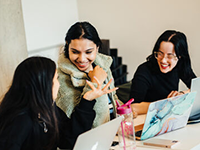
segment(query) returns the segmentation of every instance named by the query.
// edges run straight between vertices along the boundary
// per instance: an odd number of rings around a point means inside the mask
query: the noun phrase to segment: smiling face
[[[171,42],[167,42],[163,41],[162,43],[161,41],[160,47],[158,52],[161,54],[158,54],[157,61],[161,72],[163,73],[167,73],[169,72],[177,65],[178,59],[176,56],[174,48],[174,46]]]
[[[69,45],[69,58],[72,63],[81,71],[88,72],[91,70],[93,70],[92,64],[96,58],[97,52],[98,52],[98,48],[94,42],[87,39],[81,38],[82,39],[77,39],[71,40],[71,43]]]

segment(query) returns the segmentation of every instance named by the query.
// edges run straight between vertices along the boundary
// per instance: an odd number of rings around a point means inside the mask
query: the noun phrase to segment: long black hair
[[[66,59],[67,58],[69,58],[69,50],[68,52],[69,45],[71,42],[71,40],[85,38],[83,39],[87,39],[94,42],[99,49],[101,49],[102,43],[100,39],[97,31],[94,26],[93,26],[88,22],[77,22],[71,26],[68,31],[66,35],[65,40],[66,43],[64,49]]]
[[[192,75],[191,68],[191,62],[189,54],[188,49],[187,39],[184,33],[178,31],[172,30],[167,30],[163,33],[162,33],[156,42],[151,55],[147,57],[147,61],[149,61],[153,63],[154,64],[158,63],[157,62],[156,58],[154,56],[154,52],[156,52],[159,50],[161,42],[165,41],[166,42],[170,42],[174,45],[174,49],[177,57],[179,59],[177,65],[178,68],[181,73],[186,77],[186,76],[190,76]]]
[[[25,60],[19,64],[15,71],[12,83],[9,89],[5,95],[0,105],[0,133],[10,124],[11,124],[15,117],[21,113],[25,108],[30,111],[33,122],[38,123],[38,114],[40,114],[40,119],[47,124],[46,125],[53,134],[49,141],[56,141],[58,134],[58,128],[57,121],[55,113],[55,105],[53,105],[52,91],[53,79],[56,70],[56,66],[54,62],[48,58],[42,57],[30,57]]]

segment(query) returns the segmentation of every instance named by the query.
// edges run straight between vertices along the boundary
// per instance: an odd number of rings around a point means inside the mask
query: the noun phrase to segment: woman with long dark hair
[[[96,77],[104,86],[109,80],[113,79],[110,67],[112,63],[112,59],[110,56],[104,55],[98,52],[101,47],[101,41],[97,32],[95,28],[88,22],[77,22],[71,26],[67,32],[65,39],[65,45],[64,52],[59,56],[58,65],[58,70],[60,86],[59,92],[56,101],[57,105],[66,113],[69,118],[73,111],[74,107],[78,105],[81,99],[81,95],[85,94],[90,88],[86,83],[87,79],[91,84],[96,85],[96,80],[93,78]],[[114,90],[112,93],[102,96],[96,99],[96,103],[94,109],[96,113],[96,117],[93,123],[93,127],[96,127],[110,120],[111,119],[116,117],[116,105],[115,100],[118,99]],[[111,83],[110,88],[114,88],[114,83]]]
[[[133,109],[136,113],[141,114],[146,113],[150,102],[151,102],[169,97],[178,96],[176,95],[184,94],[190,90],[184,91],[178,91],[179,82],[180,78],[189,90],[190,88],[192,78],[196,77],[191,67],[191,63],[188,48],[187,40],[185,34],[181,32],[172,30],[168,30],[161,34],[156,43],[154,47],[151,56],[147,57],[147,61],[139,66],[136,71],[132,80],[131,90],[130,97],[135,99],[134,104],[131,105]]]
[[[87,82],[91,89],[82,96],[80,103],[74,110],[70,119],[66,115],[60,108],[56,106],[55,101],[58,91],[60,85],[58,81],[58,76],[55,63],[50,59],[43,57],[30,57],[19,64],[15,71],[12,83],[8,91],[1,102],[0,107],[0,150],[56,150],[59,146],[62,150],[67,148],[72,149],[74,145],[75,141],[79,134],[91,129],[95,115],[93,108],[96,101],[95,99],[98,97],[113,91],[117,89],[108,90],[107,89],[111,81],[102,89],[98,79],[95,78],[97,82],[97,88]]]

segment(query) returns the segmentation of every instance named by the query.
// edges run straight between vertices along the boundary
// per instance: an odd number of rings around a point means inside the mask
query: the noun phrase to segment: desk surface
[[[169,132],[152,138],[164,139],[175,140],[179,140],[177,141],[181,142],[172,149],[179,150],[200,150],[200,123],[195,123],[197,124],[189,124],[185,127],[171,132]],[[136,141],[136,146],[137,146],[136,150],[151,150],[162,149],[167,150],[167,148],[164,148],[151,146],[142,145],[145,140],[143,141]],[[134,125],[138,125],[144,123],[145,117],[145,115],[141,115],[134,119]],[[114,150],[119,150],[119,147],[117,146],[110,148]],[[118,140],[117,136],[116,138],[115,136],[115,140]]]

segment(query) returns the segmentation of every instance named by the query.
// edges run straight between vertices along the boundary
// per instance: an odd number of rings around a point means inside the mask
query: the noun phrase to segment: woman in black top
[[[93,108],[96,101],[94,99],[117,89],[107,90],[107,89],[111,81],[101,90],[101,84],[96,80],[98,84],[97,89],[90,83],[88,83],[92,90],[84,94],[79,105],[75,109],[70,119],[65,114],[59,107],[57,107],[54,101],[56,99],[59,86],[58,77],[55,63],[50,59],[42,57],[30,57],[19,64],[15,71],[15,72],[11,87],[5,95],[0,105],[0,150],[56,150],[58,147],[62,149],[72,149],[79,134],[91,129],[95,115]]]
[[[132,105],[133,110],[137,113],[140,114],[146,113],[148,109],[149,103],[158,100],[175,96],[189,92],[189,90],[183,91],[178,92],[179,80],[180,78],[189,89],[191,83],[191,79],[196,77],[191,67],[190,57],[189,57],[187,41],[186,36],[182,33],[177,31],[171,30],[167,30],[159,37],[154,47],[151,56],[147,57],[147,61],[139,66],[136,71],[132,80],[131,90],[130,94],[130,98],[136,99]]]

